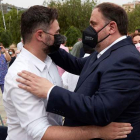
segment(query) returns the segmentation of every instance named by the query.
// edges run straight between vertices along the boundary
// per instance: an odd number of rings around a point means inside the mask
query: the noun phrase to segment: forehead
[[[90,21],[99,22],[104,21],[103,16],[99,9],[97,8],[95,8],[92,12],[90,19]]]
[[[134,41],[140,41],[140,36],[138,35],[134,37],[133,40]]]
[[[53,23],[51,23],[49,30],[49,31],[56,32],[58,29],[59,31],[60,26],[59,28],[59,24],[57,20],[54,20]]]

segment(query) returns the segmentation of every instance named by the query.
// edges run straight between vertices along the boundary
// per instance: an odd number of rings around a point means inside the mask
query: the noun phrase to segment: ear
[[[35,36],[38,41],[42,41],[43,39],[43,31],[41,30],[37,30],[35,34]]]
[[[110,27],[109,32],[111,35],[115,33],[118,29],[117,25],[115,21],[111,21],[109,24]]]

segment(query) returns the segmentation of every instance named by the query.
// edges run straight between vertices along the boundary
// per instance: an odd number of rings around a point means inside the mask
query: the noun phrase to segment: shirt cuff
[[[47,97],[47,102],[48,102],[50,94],[52,90],[55,86],[55,85],[51,87],[48,92]]]

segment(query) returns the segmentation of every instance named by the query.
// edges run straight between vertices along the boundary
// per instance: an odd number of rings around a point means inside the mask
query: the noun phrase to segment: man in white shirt
[[[56,65],[52,61],[50,57],[47,54],[58,49],[61,43],[61,36],[59,33],[59,26],[57,20],[57,13],[55,9],[48,8],[41,6],[33,6],[23,13],[21,19],[21,32],[23,39],[24,43],[24,47],[13,65],[9,69],[7,76],[6,74],[4,93],[3,98],[5,109],[7,114],[7,118],[8,132],[7,140],[82,140],[96,138],[110,139],[119,138],[124,138],[127,134],[131,132],[132,128],[130,124],[122,123],[123,124],[113,123],[105,127],[88,126],[82,127],[63,127],[58,125],[62,125],[62,118],[61,116],[46,112],[45,107],[47,104],[47,100],[42,98],[38,98],[25,90],[18,88],[18,84],[15,80],[18,78],[17,73],[23,70],[27,70],[31,72],[48,80],[55,85],[61,86],[61,80],[58,73]]]

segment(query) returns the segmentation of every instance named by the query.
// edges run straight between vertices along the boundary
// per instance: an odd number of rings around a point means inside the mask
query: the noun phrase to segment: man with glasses
[[[49,53],[57,51],[59,47],[62,42],[62,38],[59,32],[59,25],[57,19],[57,13],[55,9],[43,7],[44,6],[33,6],[23,13],[21,19],[21,34],[23,39],[24,47],[12,66],[10,67],[7,75],[6,75],[4,92],[3,99],[4,104],[7,115],[8,135],[6,140],[83,140],[95,138],[112,138],[110,139],[119,138],[124,138],[127,134],[131,132],[132,127],[128,124],[121,124],[113,123],[108,126],[104,127],[91,126],[79,127],[62,127],[62,116],[51,113],[46,112],[45,106],[47,106],[47,99],[39,98],[27,91],[19,88],[16,80],[18,77],[17,73],[23,70],[27,70],[37,75],[49,80],[53,84],[58,86],[62,86],[61,80],[57,70],[57,66],[56,66],[48,55]]]

